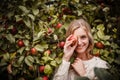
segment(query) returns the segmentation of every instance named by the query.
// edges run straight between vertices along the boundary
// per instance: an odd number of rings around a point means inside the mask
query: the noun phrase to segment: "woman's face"
[[[77,44],[78,42],[76,49],[75,50],[78,54],[85,53],[87,48],[88,48],[89,43],[89,39],[87,34],[85,30],[81,28],[79,28],[75,30],[73,35],[77,37],[77,42],[78,40]]]

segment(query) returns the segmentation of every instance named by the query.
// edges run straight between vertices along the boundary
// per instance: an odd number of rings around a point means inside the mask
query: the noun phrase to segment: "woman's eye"
[[[87,37],[85,36],[81,36],[82,39],[85,39]]]

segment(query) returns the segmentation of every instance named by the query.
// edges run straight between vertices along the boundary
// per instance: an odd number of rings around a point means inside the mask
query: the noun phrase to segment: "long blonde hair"
[[[73,34],[75,30],[81,27],[82,28],[85,30],[88,36],[89,40],[89,45],[87,49],[87,52],[91,53],[93,49],[94,45],[94,41],[91,30],[91,26],[89,24],[85,19],[81,18],[77,20],[73,20],[68,27],[67,31],[66,32],[66,37],[67,37],[72,34]]]

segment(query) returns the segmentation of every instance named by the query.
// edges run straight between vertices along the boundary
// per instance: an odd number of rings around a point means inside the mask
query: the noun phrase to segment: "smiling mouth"
[[[81,47],[77,47],[78,49],[82,49],[83,47],[82,45]]]

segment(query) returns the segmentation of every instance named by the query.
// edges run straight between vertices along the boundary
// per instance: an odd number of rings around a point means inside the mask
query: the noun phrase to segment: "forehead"
[[[73,32],[75,33],[72,33],[76,36],[87,35],[87,33],[84,28],[80,28],[82,27],[78,28]]]

